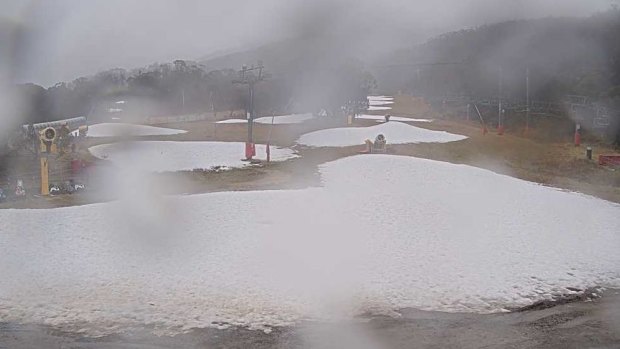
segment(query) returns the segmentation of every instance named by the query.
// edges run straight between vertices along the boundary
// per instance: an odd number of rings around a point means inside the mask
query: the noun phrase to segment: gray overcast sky
[[[10,35],[18,40],[18,44],[14,50],[19,53],[11,63],[13,78],[21,82],[30,81],[48,86],[58,81],[71,80],[79,76],[94,74],[98,71],[116,67],[129,68],[176,59],[195,59],[218,51],[243,48],[283,38],[295,33],[295,25],[309,13],[336,12],[329,18],[346,23],[368,24],[368,31],[378,28],[383,33],[394,31],[395,36],[406,34],[408,28],[415,28],[420,38],[446,31],[509,19],[554,16],[584,16],[609,7],[613,0],[359,0],[310,1],[296,0],[108,0],[2,0],[0,7],[0,21],[11,24],[0,28],[21,28],[22,36]],[[9,53],[6,47],[0,55]]]

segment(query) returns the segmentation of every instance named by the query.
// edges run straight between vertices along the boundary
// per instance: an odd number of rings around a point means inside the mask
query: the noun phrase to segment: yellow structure
[[[41,156],[40,160],[41,178],[41,195],[45,195],[43,196],[49,195],[49,169],[48,160],[47,156]]]
[[[51,153],[55,153],[57,150],[57,146],[55,142],[57,134],[56,130],[52,127],[48,127],[40,132],[40,145],[41,143],[40,155],[41,195],[49,195],[49,165],[47,156]]]
[[[54,143],[53,143],[50,145],[49,154],[57,154],[58,152],[58,148],[56,144]],[[41,141],[40,144],[40,150],[39,148],[40,153],[48,153],[46,143],[43,141]]]

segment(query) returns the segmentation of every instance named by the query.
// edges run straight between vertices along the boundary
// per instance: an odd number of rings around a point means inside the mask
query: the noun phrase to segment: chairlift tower
[[[258,61],[258,65],[249,67],[244,64],[239,72],[239,78],[233,81],[234,84],[248,85],[248,92],[249,96],[246,110],[247,112],[248,133],[245,150],[245,154],[246,160],[252,160],[252,158],[255,154],[255,149],[253,141],[253,124],[255,116],[254,109],[254,89],[256,84],[266,79],[263,72],[264,68],[262,61]]]
[[[528,66],[526,69],[526,118],[525,133],[527,134],[529,131],[530,111],[530,90],[529,92],[530,86],[530,80],[529,75],[530,77],[530,71]]]

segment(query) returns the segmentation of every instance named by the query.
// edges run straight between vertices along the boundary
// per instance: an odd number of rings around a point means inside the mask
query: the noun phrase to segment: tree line
[[[115,69],[104,71],[88,77],[81,77],[70,82],[60,82],[48,88],[29,83],[15,86],[15,91],[22,101],[21,118],[24,123],[44,122],[78,116],[88,116],[101,102],[122,100],[132,98],[151,100],[157,104],[157,113],[163,114],[184,112],[186,113],[244,108],[243,90],[232,83],[238,73],[233,70],[221,70],[207,71],[200,65],[194,62],[178,60],[171,63],[155,64],[135,70]]]
[[[50,121],[79,116],[89,116],[102,105],[111,106],[115,101],[134,100],[149,106],[132,110],[138,116],[176,115],[190,113],[213,112],[246,109],[248,97],[247,87],[234,83],[239,77],[238,71],[232,68],[209,70],[201,63],[176,59],[173,63],[153,64],[147,67],[132,70],[118,69],[107,70],[88,77],[81,77],[70,82],[61,82],[47,88],[31,83],[17,85],[13,88],[21,101],[21,119],[24,124]],[[335,111],[352,99],[363,99],[373,87],[374,79],[365,71],[360,63],[345,62],[330,69],[312,71],[299,75],[288,72],[273,75],[257,87],[255,109],[260,114],[295,112],[314,112],[322,109]]]

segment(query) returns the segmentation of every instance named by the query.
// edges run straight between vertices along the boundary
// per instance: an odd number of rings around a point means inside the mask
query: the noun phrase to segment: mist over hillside
[[[270,43],[246,45],[247,49],[219,49],[195,62],[188,60],[174,60],[182,63],[158,63],[134,69],[113,69],[66,83],[60,83],[46,89],[35,85],[24,85],[16,92],[23,97],[23,120],[48,120],[89,114],[102,101],[117,98],[138,97],[150,107],[141,109],[140,114],[158,114],[243,109],[246,91],[232,86],[238,70],[244,65],[263,63],[269,78],[258,91],[257,108],[259,113],[315,111],[325,109],[335,112],[347,101],[361,99],[368,93],[406,93],[428,96],[462,95],[492,97],[498,95],[498,80],[502,80],[505,98],[525,98],[525,70],[531,71],[530,92],[533,99],[555,101],[569,95],[583,95],[616,109],[620,92],[619,53],[620,11],[615,7],[588,17],[550,17],[527,20],[515,20],[471,27],[441,34],[424,41],[438,26],[429,25],[424,19],[407,21],[404,16],[394,15],[387,21],[382,17],[394,11],[394,6],[379,7],[365,3],[355,5],[345,1],[326,6],[301,5],[282,9],[281,27],[287,31],[271,37]],[[468,8],[456,6],[460,23],[485,20],[474,16],[464,16]],[[499,11],[483,18],[501,18]],[[452,18],[447,13],[441,19]],[[446,20],[441,25],[449,26]]]

